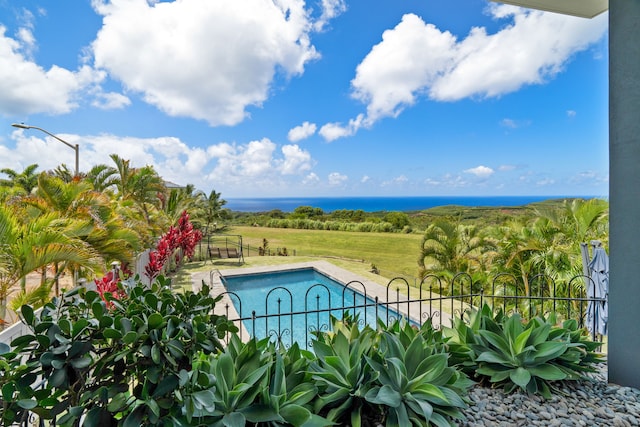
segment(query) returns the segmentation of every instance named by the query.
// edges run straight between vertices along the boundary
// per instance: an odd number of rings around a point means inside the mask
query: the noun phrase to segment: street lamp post
[[[41,131],[50,136],[61,142],[75,151],[75,176],[79,176],[79,145],[77,144],[73,145],[44,129],[39,127],[27,125],[20,123],[13,123],[12,126],[17,128],[26,129],[35,129]]]

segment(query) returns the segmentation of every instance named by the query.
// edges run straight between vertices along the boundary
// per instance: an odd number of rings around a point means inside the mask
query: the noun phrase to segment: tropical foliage
[[[71,277],[74,284],[80,278],[91,280],[107,271],[110,263],[132,264],[134,257],[145,249],[155,247],[158,239],[168,229],[175,229],[178,239],[166,255],[174,264],[192,255],[199,231],[199,226],[224,217],[225,201],[213,190],[209,197],[188,185],[183,188],[168,188],[151,166],[133,167],[128,160],[112,155],[113,166],[104,164],[95,166],[87,173],[74,178],[63,165],[53,171],[37,173],[37,165],[30,165],[22,172],[5,169],[0,171],[8,177],[0,180],[0,232],[0,319],[4,319],[9,295],[12,301],[10,308],[16,310],[23,304],[43,305],[54,294],[60,294],[60,280],[63,276]],[[26,276],[38,272],[41,282],[35,287],[26,287]],[[158,274],[164,264],[158,262],[160,268],[153,274]]]
[[[420,278],[430,275],[442,277],[449,281],[459,273],[464,273],[470,276],[474,282],[485,281],[489,277],[508,277],[509,286],[500,288],[500,292],[523,295],[543,295],[553,287],[557,296],[575,295],[584,291],[585,280],[571,280],[582,273],[580,244],[598,240],[606,245],[608,238],[608,202],[598,199],[583,200],[576,199],[564,202],[559,208],[540,207],[529,217],[524,216],[495,225],[482,228],[457,221],[439,220],[428,226],[424,233],[418,260]]]
[[[31,333],[13,340],[13,352],[4,351],[4,363],[16,368],[16,372],[6,372],[0,379],[2,394],[2,422],[6,425],[18,420],[25,410],[30,410],[44,419],[56,419],[56,425],[77,425],[82,417],[84,426],[99,426],[118,425],[129,426],[170,424],[173,419],[185,419],[180,409],[186,395],[184,378],[191,369],[194,355],[218,354],[222,349],[220,338],[238,329],[223,317],[212,314],[218,299],[211,297],[206,286],[199,292],[173,293],[166,279],[159,277],[157,282],[149,288],[129,280],[118,282],[118,295],[105,292],[103,301],[98,292],[77,288],[46,304],[41,314],[36,316],[31,306],[23,306],[20,313]],[[23,362],[17,362],[19,354]]]
[[[38,316],[29,305],[22,307],[21,314],[31,333],[13,340],[11,347],[0,344],[0,423],[7,426],[24,419],[29,411],[46,420],[55,418],[58,425],[117,426],[161,425],[172,426],[315,426],[340,425],[363,426],[451,426],[462,419],[472,378],[502,387],[508,392],[519,390],[549,398],[555,382],[582,379],[602,359],[593,351],[598,344],[588,340],[572,321],[558,326],[553,318],[536,318],[524,323],[518,315],[495,314],[487,307],[456,323],[453,328],[436,331],[428,321],[420,329],[403,321],[359,328],[357,319],[346,316],[342,320],[334,319],[331,332],[316,332],[312,352],[301,350],[296,343],[288,348],[268,339],[241,342],[236,327],[225,318],[212,314],[219,299],[211,297],[206,286],[199,292],[173,293],[169,281],[161,276],[150,288],[129,279],[117,282],[118,296],[110,292],[100,293],[79,288],[50,301]]]

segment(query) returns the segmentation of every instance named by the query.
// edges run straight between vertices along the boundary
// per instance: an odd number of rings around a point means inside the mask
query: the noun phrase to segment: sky
[[[165,180],[181,185],[192,184],[207,194],[214,189],[225,198],[355,196],[608,196],[608,12],[589,19],[524,9],[483,0],[162,0],[0,0],[0,167],[20,172],[34,162],[43,171],[65,164],[73,171],[74,151],[37,129],[17,129],[12,122],[39,127],[78,147],[81,173],[98,164],[115,165],[109,155],[116,154],[136,168],[151,164]]]

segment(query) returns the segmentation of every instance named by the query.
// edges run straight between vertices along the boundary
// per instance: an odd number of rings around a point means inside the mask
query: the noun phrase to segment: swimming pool
[[[383,305],[376,305],[374,299],[366,296],[366,287],[360,282],[354,281],[343,284],[312,268],[299,269],[243,275],[224,276],[225,289],[231,294],[231,300],[249,334],[260,339],[268,337],[274,340],[280,339],[286,344],[297,342],[303,347],[310,347],[310,341],[313,337],[313,331],[327,331],[330,327],[330,315],[342,319],[344,309],[357,316],[362,325],[368,324],[375,328],[378,316],[386,320],[399,317],[395,311],[389,310]]]

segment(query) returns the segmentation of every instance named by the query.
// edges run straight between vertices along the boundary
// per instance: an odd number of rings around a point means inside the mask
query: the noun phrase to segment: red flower
[[[183,211],[178,221],[177,227],[170,227],[168,231],[159,240],[155,250],[149,252],[149,262],[145,269],[145,275],[152,280],[159,274],[167,263],[178,249],[182,249],[183,257],[178,254],[174,257],[177,265],[185,258],[192,258],[195,252],[195,248],[202,238],[202,234],[199,230],[195,230],[192,223],[189,220],[189,216],[187,212]]]
[[[106,293],[110,293],[113,298],[120,300],[127,297],[126,292],[118,285],[120,281],[120,277],[114,278],[113,271],[109,271],[102,279],[95,279],[94,281],[98,292],[103,301],[105,302],[108,308],[113,308],[113,302],[107,300],[105,296]]]

